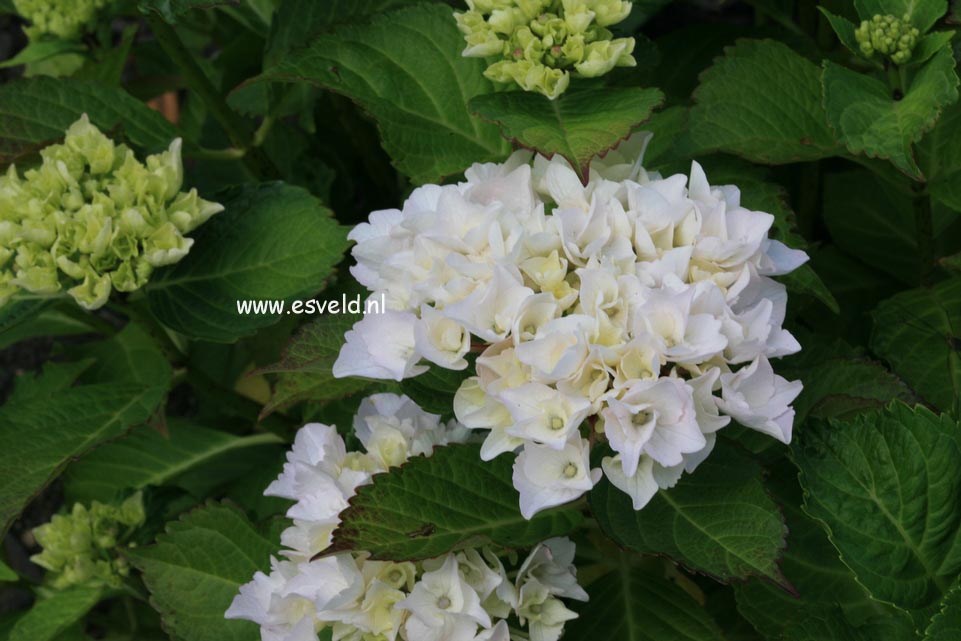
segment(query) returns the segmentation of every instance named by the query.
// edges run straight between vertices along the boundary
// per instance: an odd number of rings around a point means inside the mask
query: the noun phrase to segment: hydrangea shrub
[[[141,641],[734,641],[955,641],[961,618],[961,329],[961,138],[959,8],[944,0],[713,2],[686,0],[132,0],[126,1],[0,0],[0,500],[0,640],[130,639]]]

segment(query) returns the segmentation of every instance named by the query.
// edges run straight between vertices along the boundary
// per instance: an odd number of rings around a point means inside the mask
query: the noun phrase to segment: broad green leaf
[[[569,533],[581,521],[581,513],[577,508],[561,507],[541,512],[528,521],[520,514],[517,493],[512,484],[512,460],[503,456],[488,462],[481,461],[479,445],[451,445],[435,448],[431,457],[417,456],[400,467],[375,476],[371,484],[361,487],[341,516],[341,525],[335,530],[330,553],[348,550],[369,551],[374,559],[422,559],[438,556],[452,550],[486,541],[505,547],[526,547],[549,538]]]
[[[957,100],[959,80],[954,70],[955,61],[950,49],[945,47],[919,70],[902,96],[894,95],[887,85],[874,77],[851,70],[829,61],[825,61],[822,77],[824,93],[824,105],[828,121],[840,140],[851,153],[890,160],[898,169],[915,179],[922,179],[923,175],[915,160],[912,147],[935,123],[943,109]]]
[[[49,362],[45,364],[41,373],[26,373],[15,379],[13,391],[7,399],[7,403],[22,403],[49,398],[55,394],[67,389],[73,385],[84,371],[88,370],[93,364],[93,360],[84,360],[82,361],[61,363]]]
[[[919,154],[919,162],[928,180],[928,191],[933,198],[956,211],[961,211],[961,102],[948,108],[943,112],[936,125],[927,135],[918,148]]]
[[[282,62],[266,70],[261,79],[289,82],[305,82],[345,95],[355,101],[377,121],[384,147],[398,169],[417,183],[439,182],[443,177],[458,174],[475,162],[502,160],[509,152],[509,146],[499,135],[497,127],[472,116],[467,109],[468,101],[479,94],[492,92],[494,86],[482,76],[486,61],[459,55],[465,45],[448,6],[423,5],[379,15],[368,25],[359,26],[349,25],[313,39],[309,47],[291,52]]]
[[[168,22],[174,24],[189,11],[196,9],[207,9],[224,5],[241,5],[240,0],[139,0],[139,8],[143,13],[153,12],[159,15]]]
[[[270,400],[264,407],[262,416],[279,409],[302,401],[329,401],[339,399],[359,392],[370,386],[370,381],[354,377],[344,378],[333,378],[332,367],[344,342],[344,335],[361,316],[347,314],[320,317],[305,324],[291,340],[279,362],[261,369],[261,373],[277,373],[277,381]]]
[[[20,341],[39,336],[56,336],[73,335],[97,332],[101,327],[96,318],[78,306],[72,301],[63,301],[59,303],[49,300],[39,300],[27,301],[14,299],[0,309],[0,350]]]
[[[850,51],[856,55],[861,56],[860,46],[855,36],[856,25],[842,16],[834,14],[824,7],[817,7],[828,21],[841,43]]]
[[[0,69],[37,62],[66,53],[76,53],[84,51],[85,47],[78,42],[58,39],[56,40],[45,40],[31,41],[16,55],[11,58],[0,63]]]
[[[955,641],[961,637],[961,584],[953,588],[942,601],[939,613],[934,616],[924,635],[924,641]]]
[[[405,379],[401,384],[401,390],[426,411],[448,418],[453,418],[453,398],[463,381],[470,376],[475,369],[473,365],[475,355],[467,355],[469,365],[465,370],[456,371],[434,366],[424,373],[413,378]]]
[[[95,364],[84,372],[81,382],[127,381],[139,383],[146,387],[159,387],[166,390],[169,386],[172,376],[171,366],[155,341],[141,326],[131,322],[112,338],[98,342],[85,344],[75,351],[80,358],[93,360]]]
[[[15,582],[19,580],[18,575],[11,568],[1,561],[0,562],[0,582]]]
[[[0,437],[6,445],[0,451],[0,531],[5,531],[31,498],[49,484],[71,460],[81,456],[97,445],[122,434],[129,428],[146,420],[163,397],[164,389],[130,382],[113,382],[79,386],[65,389],[61,379],[56,394],[49,393],[50,380],[41,376],[31,384],[41,386],[45,393],[12,399],[0,409]]]
[[[793,404],[796,414],[795,422],[799,425],[808,417],[817,418],[846,418],[858,413],[879,409],[895,399],[910,402],[917,401],[916,397],[902,381],[879,363],[856,353],[851,353],[838,344],[812,345],[805,342],[801,353],[779,368],[779,374],[791,380],[800,379],[805,387]]]
[[[38,77],[8,82],[0,86],[0,165],[11,163],[52,143],[61,141],[67,128],[86,112],[92,123],[108,134],[117,136],[148,152],[156,152],[167,148],[177,134],[176,129],[158,113],[119,88],[106,87],[98,83],[84,82],[63,78]]]
[[[346,234],[323,205],[306,190],[277,182],[231,188],[215,198],[227,208],[194,232],[195,250],[178,263],[158,271],[146,288],[152,312],[165,325],[188,336],[218,342],[231,342],[279,320],[279,314],[240,314],[237,302],[251,300],[282,300],[288,302],[305,298],[320,290],[347,248]]]
[[[936,31],[928,34],[920,39],[912,52],[911,58],[907,65],[913,67],[920,65],[927,61],[939,51],[947,46],[950,50],[949,44],[954,36],[954,31]]]
[[[921,261],[918,249],[914,208],[916,203],[911,196],[865,170],[848,170],[825,175],[823,219],[834,243],[846,252],[904,284],[915,285],[920,281]],[[934,233],[934,249],[938,255],[961,249],[961,216],[936,203],[932,206],[932,221]]]
[[[484,119],[498,124],[504,137],[522,147],[536,151],[549,158],[557,154],[565,158],[583,179],[589,176],[590,160],[614,147],[650,116],[653,110],[663,102],[664,96],[659,89],[624,88],[612,87],[602,91],[590,90],[570,90],[554,102],[541,95],[526,91],[503,92],[479,96],[470,101],[470,109]]]
[[[789,532],[788,543],[782,562],[782,570],[799,594],[792,595],[764,581],[754,579],[734,586],[738,609],[766,638],[791,640],[804,638],[806,633],[798,623],[837,606],[839,616],[832,616],[821,622],[821,626],[830,628],[824,639],[844,638],[844,632],[868,625],[880,625],[883,620],[893,629],[907,630],[909,639],[913,627],[910,618],[903,612],[874,600],[856,580],[852,572],[843,564],[821,525],[805,514],[800,507],[803,501],[794,466],[784,462],[772,471],[767,486],[783,511]],[[885,641],[892,641],[896,637],[884,636]]]
[[[254,573],[268,570],[270,556],[278,552],[277,545],[259,533],[238,509],[222,504],[211,504],[187,514],[178,521],[168,523],[165,534],[158,535],[156,545],[126,551],[132,563],[143,572],[144,582],[151,593],[151,602],[161,614],[165,629],[175,638],[185,641],[255,641],[260,638],[257,626],[249,621],[225,620],[224,615],[241,585],[250,581]]]
[[[860,17],[864,20],[868,20],[875,15],[893,15],[899,18],[907,14],[911,23],[923,33],[927,31],[944,15],[948,8],[948,0],[854,0],[855,6]]]
[[[727,48],[724,56],[702,74],[700,84],[694,94],[695,104],[690,113],[692,151],[701,154],[719,150],[732,153],[756,162],[775,164],[819,159],[837,154],[839,149],[828,126],[821,103],[821,89],[817,67],[781,43],[771,40],[741,40],[733,47]]]
[[[168,437],[146,426],[134,430],[128,435],[99,448],[69,468],[64,477],[67,501],[88,503],[93,500],[107,502],[116,498],[129,489],[142,489],[150,486],[175,485],[202,497],[204,491],[233,480],[280,452],[281,438],[269,433],[237,436],[174,419],[168,423]]]
[[[958,400],[961,395],[961,276],[956,276],[933,287],[912,290],[901,293],[881,303],[873,313],[874,322],[870,346],[927,402],[945,411],[958,411]]]
[[[579,616],[565,625],[564,637],[574,640],[603,639],[614,641],[665,641],[669,640],[700,641],[724,641],[724,635],[704,609],[689,594],[655,570],[631,566],[634,560],[622,554],[620,570],[610,572],[590,584],[587,589],[590,599],[587,603],[570,603]]]
[[[846,421],[833,420],[808,424],[793,446],[793,455],[800,469],[807,513],[824,523],[842,559],[874,597],[907,609],[927,610],[937,604],[961,568],[961,510],[957,510],[957,489],[961,483],[961,425],[944,415],[939,417],[921,406],[914,409],[896,402],[890,408]]]
[[[17,621],[10,632],[8,641],[52,641],[85,615],[104,596],[102,588],[94,587],[75,586],[62,591],[53,592],[51,596],[37,601],[27,613]]]
[[[379,14],[398,8],[423,2],[425,0],[368,0],[361,2],[354,0],[325,0],[321,2],[314,0],[281,0],[275,16],[271,24],[264,61],[267,68],[281,61],[291,50],[308,45],[313,36],[331,29],[333,26],[354,22],[361,22]]]
[[[621,546],[635,552],[664,555],[691,569],[708,574],[724,581],[758,575],[779,583],[785,583],[777,564],[785,545],[786,528],[776,505],[766,492],[761,480],[761,467],[727,442],[719,442],[714,452],[694,473],[683,476],[674,488],[660,491],[642,511],[635,511],[628,496],[603,479],[590,494],[591,509],[602,529]]]

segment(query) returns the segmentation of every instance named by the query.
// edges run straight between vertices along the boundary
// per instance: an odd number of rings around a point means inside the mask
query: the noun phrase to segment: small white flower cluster
[[[593,163],[586,186],[566,161],[518,152],[503,164],[475,164],[458,185],[418,187],[399,210],[377,211],[351,232],[356,262],[351,273],[391,310],[366,316],[348,332],[333,374],[400,380],[427,371],[422,359],[446,369],[464,370],[469,352],[478,351],[476,375],[465,380],[454,399],[455,416],[468,428],[490,430],[481,452],[485,461],[505,452],[518,452],[513,476],[524,516],[578,498],[599,480],[602,470],[589,468],[589,444],[603,437],[616,454],[602,459],[603,473],[641,509],[659,489],[673,486],[685,470],[690,472],[712,452],[716,432],[733,420],[789,443],[794,413],[790,405],[802,387],[775,374],[768,360],[799,351],[800,345],[783,327],[787,297],[785,286],[769,278],[798,268],[808,256],[768,237],[774,216],[742,207],[737,186],[710,187],[701,166],[693,162],[690,176],[647,173],[639,162],[650,134],[640,134]]]
[[[334,426],[308,423],[298,433],[280,477],[264,493],[297,501],[286,513],[294,522],[281,536],[284,559],[273,558],[271,574],[257,573],[251,582],[241,587],[225,617],[253,621],[261,626],[261,641],[316,641],[319,631],[330,627],[334,641],[520,641],[557,641],[567,620],[577,617],[560,599],[588,600],[585,591],[577,584],[574,567],[574,544],[567,539],[552,539],[537,546],[516,570],[508,571],[504,565],[517,557],[487,548],[468,549],[419,563],[372,561],[367,553],[344,552],[310,560],[329,547],[339,516],[358,487],[369,483],[372,475],[404,463],[411,456],[432,454],[433,446],[465,441],[469,432],[455,421],[443,424],[439,417],[425,412],[406,396],[379,393],[363,400],[354,422],[354,431],[366,452],[349,452]],[[515,627],[509,628],[507,618],[512,617]]]

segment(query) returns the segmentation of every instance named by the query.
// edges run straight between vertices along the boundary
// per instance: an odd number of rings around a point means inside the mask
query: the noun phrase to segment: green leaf
[[[939,261],[944,268],[956,274],[961,274],[961,252],[952,255],[943,257]]]
[[[801,431],[793,449],[805,492],[805,510],[828,527],[830,537],[845,563],[875,598],[909,609],[932,608],[940,599],[961,567],[961,510],[957,509],[957,489],[961,483],[961,425],[944,415],[940,417],[921,407],[914,409],[897,402],[886,410],[857,417],[849,421],[816,422]]]
[[[237,6],[241,4],[240,0],[139,0],[139,7],[142,13],[154,12],[170,23],[175,24],[182,17],[190,11],[196,9],[207,9],[225,5],[232,5]]]
[[[539,513],[530,520],[525,520],[519,511],[517,493],[512,484],[512,462],[509,457],[499,457],[487,462],[481,460],[479,445],[452,445],[436,448],[431,457],[417,456],[400,467],[375,476],[371,484],[361,487],[341,516],[341,524],[335,531],[329,553],[350,550],[369,551],[374,559],[422,559],[438,556],[452,550],[487,541],[506,547],[526,547],[551,537],[567,534],[581,521],[581,514],[577,508],[561,507]]]
[[[211,504],[187,514],[178,521],[168,523],[165,534],[158,535],[155,546],[126,551],[132,563],[143,572],[144,582],[151,593],[151,602],[161,614],[165,628],[173,637],[186,641],[256,641],[259,637],[257,626],[247,621],[225,620],[224,615],[241,585],[248,582],[256,571],[267,571],[270,555],[278,553],[278,546],[258,532],[238,509],[222,504]]]
[[[81,618],[100,601],[103,595],[101,588],[78,586],[54,592],[50,597],[37,601],[27,613],[17,621],[10,633],[7,641],[52,641]]]
[[[920,39],[912,52],[911,60],[906,65],[913,67],[920,65],[927,61],[942,49],[948,46],[954,35],[954,31],[936,31],[928,34]]]
[[[942,602],[940,612],[933,617],[930,625],[924,633],[924,641],[955,641],[961,637],[961,585],[957,585],[947,594]]]
[[[67,389],[74,384],[83,372],[92,366],[93,361],[88,360],[74,362],[60,363],[48,362],[44,365],[42,373],[26,373],[14,380],[14,390],[7,400],[8,404],[24,403],[37,400],[42,400]]]
[[[70,467],[64,476],[67,502],[111,501],[130,489],[143,489],[149,486],[173,485],[188,490],[200,499],[208,490],[237,478],[280,451],[282,439],[270,433],[238,436],[174,419],[168,423],[168,436],[146,426],[132,431],[129,435],[101,447]]]
[[[432,367],[426,372],[413,378],[402,380],[401,387],[402,392],[412,398],[422,409],[446,418],[453,418],[453,398],[463,381],[467,379],[475,369],[474,364],[477,355],[466,355],[469,366],[463,370],[449,370],[439,367]]]
[[[893,15],[899,18],[907,14],[911,23],[923,33],[927,32],[948,9],[948,0],[856,0],[854,2],[859,16],[864,20],[869,20],[875,15]]]
[[[171,366],[157,344],[139,324],[131,323],[110,339],[83,345],[75,351],[79,358],[94,360],[94,365],[83,373],[82,382],[126,381],[139,383],[146,387],[158,387],[168,390],[173,373]]]
[[[733,47],[727,48],[723,57],[702,74],[700,84],[694,94],[695,104],[690,114],[692,152],[696,154],[724,151],[738,155],[752,161],[773,164],[814,160],[838,154],[839,149],[828,126],[821,103],[821,89],[817,67],[781,43],[771,40],[741,40]]]
[[[272,22],[264,60],[266,68],[281,62],[290,51],[308,44],[313,37],[338,25],[354,22],[361,22],[379,14],[401,7],[419,3],[424,0],[367,0],[361,3],[354,0],[327,0],[320,2],[313,0],[281,0],[275,16]]]
[[[841,141],[852,154],[863,154],[869,157],[888,159],[899,169],[910,177],[921,180],[923,175],[914,158],[912,147],[935,123],[943,109],[957,100],[959,80],[954,70],[955,62],[950,48],[944,48],[919,70],[901,98],[892,97],[892,93],[888,86],[874,77],[856,72],[826,60],[822,76],[824,92],[824,106],[829,123]]]
[[[4,532],[29,501],[55,478],[71,460],[81,456],[97,445],[122,434],[129,428],[146,420],[163,398],[164,389],[130,382],[108,382],[65,389],[66,383],[64,377],[46,373],[29,384],[37,387],[34,394],[25,392],[19,397],[10,399],[0,410],[0,438],[7,444],[0,452],[0,532]],[[50,389],[58,390],[54,395]]]
[[[239,314],[237,301],[258,300],[282,300],[288,302],[305,298],[320,290],[347,248],[346,233],[330,216],[330,212],[306,190],[280,183],[233,187],[215,198],[227,208],[194,232],[195,250],[178,263],[158,271],[146,288],[151,309],[158,319],[168,327],[191,337],[218,342],[231,342],[279,320],[280,314]]]
[[[871,343],[872,350],[886,360],[903,379],[929,403],[945,411],[958,411],[958,400],[961,396],[961,275],[932,287],[912,290],[901,293],[881,303],[873,313],[874,322]]]
[[[620,570],[610,572],[590,584],[587,589],[590,599],[588,603],[570,604],[580,617],[565,624],[565,637],[573,640],[606,639],[613,641],[664,641],[668,640],[701,641],[724,641],[724,637],[717,625],[700,605],[680,587],[664,578],[663,573],[651,569],[632,567],[632,559],[622,554]]]
[[[71,301],[64,301],[59,304],[51,300],[18,300],[14,299],[0,309],[0,350],[23,340],[39,336],[49,337],[93,333],[100,329],[100,325],[95,323],[96,319]]]
[[[592,159],[614,147],[650,116],[653,110],[663,102],[664,96],[659,89],[623,88],[612,87],[600,92],[594,90],[568,91],[559,99],[552,101],[539,94],[521,91],[495,93],[475,97],[470,103],[470,110],[484,119],[498,124],[504,137],[516,144],[550,157],[558,154],[565,158],[584,180],[589,174],[589,166]]]
[[[305,324],[291,340],[279,362],[261,369],[260,373],[277,373],[277,381],[270,400],[264,407],[261,416],[265,416],[278,409],[303,401],[331,401],[355,394],[370,386],[370,381],[354,377],[344,378],[333,378],[332,367],[344,342],[344,335],[361,315],[346,314],[320,317]]]
[[[0,63],[0,69],[13,67],[43,60],[66,53],[77,53],[85,51],[85,47],[78,42],[59,39],[55,40],[45,40],[31,41],[16,55],[11,58]]]
[[[934,127],[918,147],[919,161],[929,181],[927,189],[931,196],[953,210],[961,212],[961,102],[945,110]]]
[[[857,41],[855,33],[856,25],[842,16],[835,15],[823,6],[819,6],[818,8],[827,20],[842,44],[850,51],[858,56],[862,56],[859,43]]]
[[[19,580],[18,575],[11,568],[1,561],[0,562],[0,582],[15,582]]]
[[[773,470],[767,486],[783,511],[789,531],[788,544],[782,560],[782,569],[800,596],[792,595],[764,581],[752,580],[734,586],[738,609],[766,638],[790,640],[803,639],[808,632],[799,623],[827,610],[837,607],[839,616],[829,616],[817,627],[828,627],[831,631],[821,639],[843,639],[853,630],[866,625],[880,625],[883,620],[892,628],[906,630],[910,639],[913,626],[910,618],[903,612],[874,600],[856,580],[852,572],[843,564],[821,525],[802,512],[802,495],[796,479],[797,470],[787,462]],[[880,637],[890,641],[897,637],[889,635]]]
[[[627,495],[603,479],[590,493],[591,510],[605,533],[621,546],[636,552],[665,555],[691,569],[711,575],[722,581],[759,575],[778,583],[786,584],[777,564],[785,545],[786,529],[777,507],[766,492],[761,481],[761,467],[729,443],[719,442],[714,452],[694,473],[683,476],[673,489],[659,491],[642,511],[635,511]]]
[[[492,92],[494,86],[481,75],[487,63],[480,59],[460,56],[464,44],[449,7],[438,5],[423,5],[376,16],[368,26],[351,25],[314,38],[309,47],[291,52],[282,62],[266,70],[261,79],[290,82],[305,82],[345,95],[355,101],[377,121],[384,148],[392,158],[397,169],[419,184],[440,181],[443,177],[458,174],[474,162],[502,160],[509,152],[509,146],[500,136],[496,127],[472,116],[467,109],[468,101],[479,94]]]
[[[77,81],[65,78],[36,77],[0,84],[0,165],[14,162],[51,143],[62,140],[65,130],[85,112],[89,117],[90,121],[106,133],[120,136],[144,151],[155,152],[165,150],[177,135],[177,130],[161,115],[119,88],[106,87],[97,83]]]

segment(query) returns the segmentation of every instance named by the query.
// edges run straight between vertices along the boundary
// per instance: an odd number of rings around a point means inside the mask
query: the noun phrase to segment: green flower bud
[[[634,42],[633,38],[615,39],[606,27],[624,20],[631,12],[631,2],[624,0],[466,0],[470,11],[454,14],[467,45],[462,54],[471,57],[502,56],[501,60],[491,63],[484,75],[495,82],[516,84],[526,91],[535,91],[554,99],[566,90],[572,76],[593,77],[603,75],[618,66],[635,66],[633,55]]]
[[[53,516],[50,522],[34,529],[34,537],[44,550],[30,558],[33,562],[49,571],[47,580],[54,588],[61,589],[80,584],[120,586],[120,578],[130,573],[126,561],[117,555],[115,549],[132,531],[144,523],[145,519],[142,496],[138,491],[119,506],[107,505],[95,501],[89,509],[80,504],[75,504],[69,514]]]
[[[873,57],[876,53],[886,57],[896,64],[903,64],[909,61],[921,33],[917,28],[910,25],[909,16],[905,15],[900,19],[892,15],[874,15],[870,21],[866,20],[861,23],[855,31],[855,37],[861,52],[868,58]]]
[[[41,164],[20,176],[12,166],[0,178],[0,236],[4,250],[0,258],[0,306],[12,297],[18,288],[38,295],[53,295],[64,290],[86,309],[95,309],[105,303],[112,289],[129,292],[144,286],[155,267],[174,263],[188,253],[193,241],[183,236],[223,209],[221,205],[202,200],[195,190],[181,192],[184,174],[180,141],[175,139],[166,152],[149,156],[141,163],[130,148],[110,141],[84,115],[67,130],[64,143],[51,145],[41,151]]]

